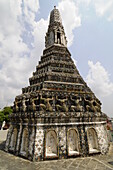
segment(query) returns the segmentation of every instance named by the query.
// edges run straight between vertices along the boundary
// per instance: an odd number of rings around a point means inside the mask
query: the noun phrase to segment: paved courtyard
[[[15,156],[11,154],[5,152],[4,149],[5,142],[1,141],[0,144],[0,170],[113,170],[113,143],[111,143],[109,151],[107,155],[97,155],[89,157],[81,158],[83,157],[67,159],[57,160],[48,161],[38,162],[31,162],[25,159],[18,157]]]

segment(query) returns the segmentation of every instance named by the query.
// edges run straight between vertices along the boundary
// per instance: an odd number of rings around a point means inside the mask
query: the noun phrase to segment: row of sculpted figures
[[[40,94],[36,95],[34,92],[34,94],[24,95],[20,97],[22,98],[16,98],[14,104],[13,111],[16,112],[36,111],[47,111],[51,112],[55,111],[62,112],[86,112],[84,111],[93,112],[101,112],[101,104],[100,102],[95,96],[81,95],[76,94],[68,96],[58,95],[53,96],[48,94]]]

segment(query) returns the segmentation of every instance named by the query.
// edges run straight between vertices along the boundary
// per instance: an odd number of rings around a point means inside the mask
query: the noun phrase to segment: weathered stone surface
[[[48,161],[38,162],[32,162],[28,160],[18,157],[15,156],[11,154],[9,154],[3,151],[3,150],[5,146],[5,142],[1,142],[0,140],[0,169],[3,170],[32,170],[30,169],[37,170],[74,170],[109,170],[113,170],[113,145],[111,142],[109,153],[105,155],[98,155],[87,157],[81,158],[76,158],[57,160]]]
[[[22,89],[22,94],[16,97],[14,102],[13,113],[10,117],[11,123],[7,137],[6,145],[5,150],[12,153],[26,158],[30,160],[36,161],[48,159],[61,158],[84,156],[97,153],[106,153],[109,147],[109,142],[107,137],[106,126],[106,115],[102,113],[101,108],[101,102],[97,99],[95,95],[87,85],[84,81],[71,58],[71,55],[67,47],[67,42],[64,30],[59,12],[55,7],[52,11],[50,15],[50,21],[46,35],[45,40],[45,48],[42,55],[38,65],[36,66],[36,70],[31,78],[29,78],[30,85]],[[70,168],[74,168],[71,165]]]

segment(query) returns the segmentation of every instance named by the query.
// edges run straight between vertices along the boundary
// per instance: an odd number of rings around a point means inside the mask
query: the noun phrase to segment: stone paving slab
[[[31,162],[25,159],[15,156],[11,154],[7,153],[3,150],[5,145],[5,142],[0,142],[0,170],[113,170],[113,165],[108,162],[113,162],[113,143],[111,143],[110,149],[108,154],[104,155],[96,155],[89,157],[84,157],[73,158],[58,160],[47,161],[37,162]]]

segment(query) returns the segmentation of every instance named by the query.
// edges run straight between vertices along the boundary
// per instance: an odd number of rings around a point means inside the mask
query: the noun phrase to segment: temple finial
[[[50,14],[50,18],[48,30],[45,38],[45,46],[48,47],[55,44],[63,46],[66,46],[67,44],[67,42],[64,30],[62,23],[62,22],[59,10],[55,7],[57,6],[54,6],[54,8],[51,12]]]

